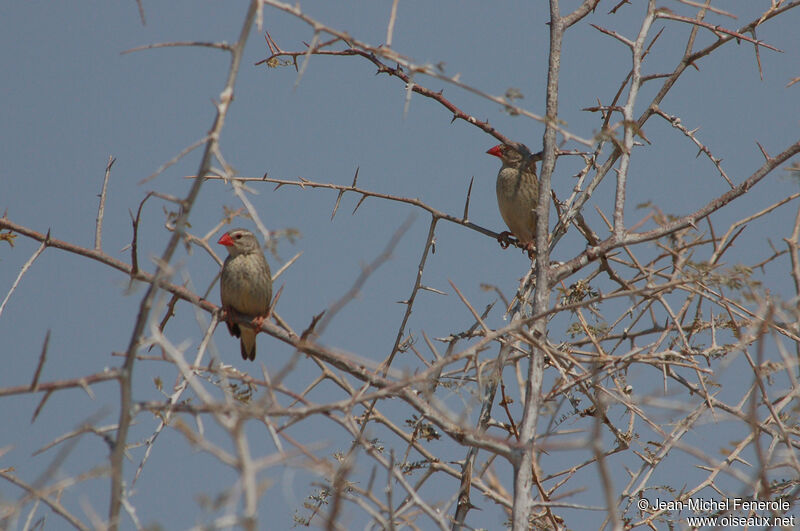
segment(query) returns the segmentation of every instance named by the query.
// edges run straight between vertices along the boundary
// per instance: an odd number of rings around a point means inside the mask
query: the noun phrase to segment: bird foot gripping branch
[[[269,319],[269,314],[270,312],[269,309],[267,315],[260,315],[255,317],[252,321],[253,326],[255,329],[256,333],[258,333],[265,322]]]
[[[534,259],[536,252],[536,248],[533,242],[529,242],[526,244],[521,243],[518,239],[514,238],[511,232],[507,231],[502,231],[499,235],[497,239],[500,244],[502,249],[506,249],[511,246],[516,247],[520,249],[527,254],[530,259]]]
[[[526,252],[529,258],[529,259],[533,260],[535,258],[536,254],[536,248],[532,241],[528,243],[528,244],[522,247],[523,252]]]
[[[507,249],[511,245],[517,246],[517,239],[511,239],[512,233],[508,231],[504,231],[499,234],[497,239],[503,249]]]

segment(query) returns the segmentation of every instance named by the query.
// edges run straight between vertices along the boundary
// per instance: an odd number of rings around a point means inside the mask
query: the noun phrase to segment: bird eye
[[[243,236],[241,234],[237,234],[233,237],[238,240],[239,239]]]

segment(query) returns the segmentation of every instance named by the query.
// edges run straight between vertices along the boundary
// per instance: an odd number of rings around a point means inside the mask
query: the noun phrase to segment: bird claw
[[[536,248],[533,242],[530,242],[522,247],[523,251],[527,253],[529,259],[533,260],[535,256],[536,252]]]
[[[257,316],[251,321],[257,335],[260,332],[262,325],[270,319],[272,312],[272,305],[267,310],[267,314]]]
[[[252,322],[254,328],[257,334],[259,332],[262,326],[269,316],[267,315],[261,315],[263,316],[258,316],[253,319]]]
[[[503,249],[506,249],[510,246],[514,246],[519,248],[526,253],[531,260],[535,257],[536,251],[535,243],[529,242],[523,245],[510,231],[504,231],[499,234],[497,239]]]
[[[502,249],[507,249],[511,245],[515,245],[515,240],[511,240],[512,233],[508,231],[502,231],[499,235],[497,239],[500,244]]]

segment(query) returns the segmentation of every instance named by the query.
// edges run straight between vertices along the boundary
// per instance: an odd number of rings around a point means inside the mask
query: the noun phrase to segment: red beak
[[[222,236],[218,241],[217,243],[226,246],[233,246],[234,244],[233,240],[232,239],[228,233],[226,233],[222,235]]]
[[[488,154],[498,157],[498,158],[502,158],[502,148],[503,146],[504,145],[500,144],[493,147],[486,152]]]

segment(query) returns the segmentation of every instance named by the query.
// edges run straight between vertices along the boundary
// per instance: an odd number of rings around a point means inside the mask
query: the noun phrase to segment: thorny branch
[[[138,264],[138,233],[144,200],[134,218],[131,264],[104,253],[101,240],[110,161],[107,166],[92,248],[75,245],[0,217],[3,240],[18,234],[41,243],[0,304],[0,315],[33,262],[54,247],[118,270],[146,287],[122,366],[77,378],[47,379],[42,376],[51,347],[47,335],[32,382],[0,388],[0,397],[43,394],[34,418],[53,394],[118,381],[121,389],[119,424],[104,430],[89,425],[56,438],[44,451],[92,432],[110,445],[111,504],[107,526],[118,528],[122,509],[139,522],[125,486],[123,456],[133,450],[128,428],[142,411],[159,418],[135,477],[141,473],[162,429],[176,429],[191,446],[235,471],[236,484],[219,496],[231,512],[214,525],[258,528],[259,502],[270,486],[262,478],[272,467],[289,466],[307,469],[323,479],[295,523],[338,529],[346,524],[344,505],[357,508],[377,527],[474,528],[475,508],[499,511],[514,529],[575,527],[575,512],[600,511],[610,528],[674,525],[676,517],[663,509],[642,507],[635,502],[657,493],[682,502],[706,492],[796,503],[800,468],[797,410],[799,346],[797,296],[800,291],[800,215],[784,238],[789,250],[732,264],[734,244],[746,225],[781,213],[797,196],[784,197],[717,232],[715,214],[743,201],[764,178],[800,152],[800,142],[789,145],[740,182],[724,170],[713,149],[659,106],[686,68],[737,38],[755,48],[777,49],[754,36],[755,28],[800,4],[775,1],[760,17],[736,30],[705,22],[708,2],[694,18],[671,14],[650,2],[635,38],[594,26],[623,45],[633,64],[612,102],[588,110],[601,111],[601,133],[590,138],[570,131],[559,119],[559,78],[562,43],[600,3],[589,0],[562,17],[558,0],[550,0],[550,56],[544,116],[530,111],[426,65],[420,65],[390,47],[401,2],[393,2],[384,46],[373,46],[304,14],[299,6],[270,1],[251,2],[237,44],[175,43],[149,46],[205,45],[231,53],[231,65],[211,132],[164,167],[204,144],[203,160],[186,199],[155,192],[146,196],[178,204],[179,214],[167,222],[170,240],[151,273]],[[223,158],[219,141],[247,35],[256,21],[260,28],[263,6],[270,6],[310,25],[314,35],[305,51],[283,52],[267,33],[270,55],[263,64],[287,57],[302,77],[313,55],[361,57],[417,94],[435,101],[450,114],[505,143],[514,141],[421,82],[426,76],[480,96],[543,124],[538,218],[547,220],[558,156],[581,155],[585,162],[572,195],[557,205],[558,225],[537,224],[538,255],[512,302],[508,320],[498,327],[494,305],[479,306],[451,284],[469,315],[461,331],[430,339],[435,320],[416,333],[411,313],[426,309],[422,291],[443,293],[427,284],[439,219],[494,238],[497,234],[462,218],[441,212],[424,201],[375,192],[353,185],[283,179],[238,177]],[[257,378],[219,361],[211,341],[219,309],[190,288],[172,282],[171,258],[179,242],[204,248],[210,256],[209,238],[238,213],[233,213],[201,237],[185,224],[201,184],[213,178],[211,158],[221,161],[226,182],[329,189],[338,193],[333,215],[344,193],[395,202],[432,215],[414,274],[408,277],[410,293],[384,360],[322,344],[318,336],[338,309],[354,299],[375,267],[368,267],[339,304],[312,318],[300,335],[278,316],[261,326],[277,352]],[[659,226],[642,232],[629,220],[628,173],[648,118],[658,114],[709,159],[728,187],[695,211],[668,218],[655,206],[647,217]],[[0,506],[0,523],[12,522],[31,499],[45,504],[73,528],[89,529],[60,499],[63,490],[110,471],[105,466],[63,482],[29,484],[5,468],[0,476],[26,493],[15,503]],[[655,20],[693,25],[684,54],[671,73],[647,75],[645,59],[659,35],[650,39]],[[164,392],[164,400],[134,400],[133,363],[161,364],[178,372],[172,391]],[[177,301],[187,301],[196,312],[205,335],[198,348],[175,344],[166,336],[164,324],[179,308]],[[583,211],[602,180],[614,170],[616,191],[605,240],[589,227]],[[785,301],[759,284],[756,269],[774,274],[783,266],[795,284],[795,297]],[[550,253],[574,223],[589,247],[571,253],[563,263],[550,263]],[[675,488],[659,476],[678,454],[696,468],[697,478]],[[331,454],[327,439],[302,440],[297,426],[312,426],[317,435],[321,421],[348,439]],[[702,438],[713,438],[721,420],[736,425],[737,440],[715,453],[703,449]],[[643,85],[660,79],[663,85],[645,108],[638,101]],[[229,438],[226,445],[203,430],[203,418],[212,418]],[[692,48],[698,31],[710,31],[718,40],[699,50]],[[497,387],[503,388],[502,417],[492,415]],[[567,449],[579,456],[567,464],[552,455]],[[600,485],[601,496],[581,498],[589,485]],[[243,190],[236,190],[247,211],[258,216]],[[563,142],[574,142],[591,153],[560,149]],[[147,355],[141,347],[158,345],[164,356]],[[373,265],[386,261],[394,248],[391,242]],[[609,141],[613,148],[604,163],[597,162]],[[505,391],[511,375],[517,375],[518,389]],[[617,475],[611,464],[620,462],[629,474]],[[267,428],[260,436],[248,428],[253,423]],[[264,451],[264,441],[271,441],[276,451]],[[160,326],[152,314],[166,312]],[[273,369],[284,352],[285,366]],[[789,267],[778,259],[788,253]]]

